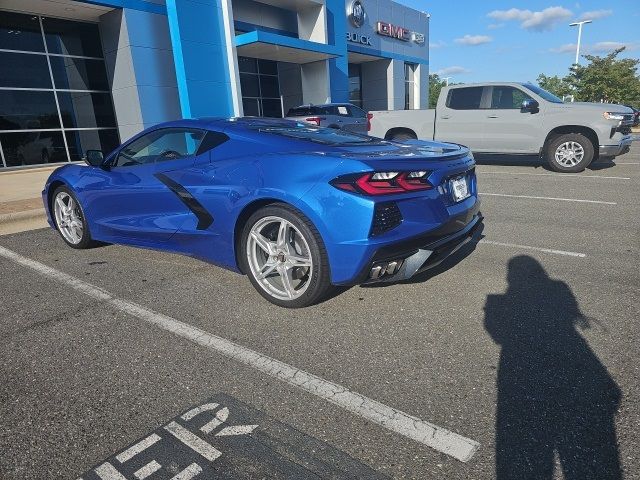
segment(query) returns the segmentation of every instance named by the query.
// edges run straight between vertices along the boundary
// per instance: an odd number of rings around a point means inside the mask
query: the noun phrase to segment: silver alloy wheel
[[[565,167],[573,167],[580,163],[584,157],[584,149],[581,144],[573,141],[569,141],[563,143],[558,146],[555,152],[555,159],[557,163]]]
[[[56,223],[61,234],[70,243],[76,245],[82,240],[84,228],[83,222],[79,207],[76,201],[66,192],[62,191],[57,194],[54,200],[54,210]]]
[[[252,226],[247,241],[246,253],[251,273],[263,289],[270,295],[281,300],[293,300],[303,295],[309,286],[313,271],[313,262],[308,244],[301,232],[289,220],[276,216],[269,216],[261,219]]]

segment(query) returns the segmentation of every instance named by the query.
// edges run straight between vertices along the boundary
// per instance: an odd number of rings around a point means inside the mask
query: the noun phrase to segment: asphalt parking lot
[[[640,188],[640,141],[629,154],[576,175],[558,175],[532,163],[486,157],[477,168],[486,224],[480,244],[468,246],[436,270],[409,283],[373,288],[352,288],[319,305],[301,310],[285,310],[266,303],[244,277],[186,257],[119,246],[73,251],[50,229],[0,236],[0,418],[0,479],[244,478],[322,478],[571,479],[640,478],[640,361]]]

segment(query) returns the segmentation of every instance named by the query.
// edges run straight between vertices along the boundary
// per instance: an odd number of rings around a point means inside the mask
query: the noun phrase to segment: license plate
[[[470,194],[466,176],[462,176],[450,180],[451,190],[453,195],[454,201],[458,202],[468,198]]]

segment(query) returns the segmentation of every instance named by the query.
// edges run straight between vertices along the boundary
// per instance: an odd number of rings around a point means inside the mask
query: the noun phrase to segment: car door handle
[[[487,118],[499,118],[498,115],[488,115]]]
[[[441,118],[442,119],[450,119],[450,116],[446,115],[442,115]]]

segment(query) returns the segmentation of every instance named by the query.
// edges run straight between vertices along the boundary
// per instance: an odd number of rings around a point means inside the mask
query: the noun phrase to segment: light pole
[[[445,80],[446,84],[447,87],[449,84],[449,79],[452,77],[442,77],[443,80]]]
[[[582,21],[576,22],[570,24],[570,26],[578,26],[579,28],[577,46],[576,51],[575,64],[579,64],[579,55],[581,40],[582,28],[584,24],[592,23],[592,20],[586,20]]]

